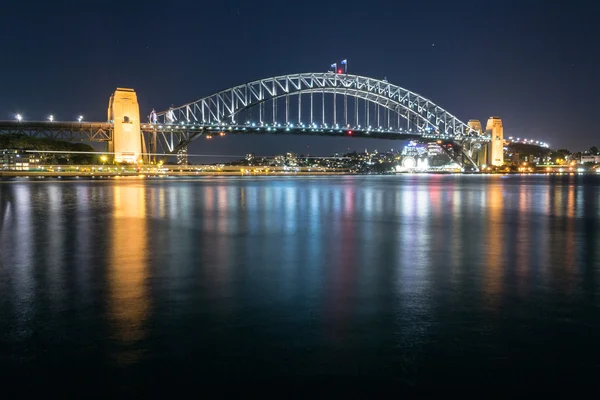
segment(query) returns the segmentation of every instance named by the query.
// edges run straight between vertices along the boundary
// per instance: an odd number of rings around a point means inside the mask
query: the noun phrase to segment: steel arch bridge
[[[159,145],[163,153],[183,155],[190,142],[202,136],[211,138],[215,135],[236,134],[276,134],[342,136],[438,142],[448,155],[463,167],[478,168],[471,156],[481,144],[490,141],[490,137],[481,134],[432,101],[411,91],[382,80],[355,75],[327,72],[285,75],[258,80],[227,89],[190,103],[160,112],[155,120],[140,124],[145,154],[158,153]],[[9,133],[74,141],[113,142],[115,134],[115,121],[101,122],[76,122],[40,121],[24,122],[20,121],[0,121],[0,134]]]
[[[258,80],[233,87],[189,103],[157,113],[157,123],[142,124],[142,130],[155,133],[154,143],[158,140],[167,152],[176,152],[185,148],[191,141],[203,135],[211,136],[217,134],[233,133],[260,134],[269,133],[273,134],[284,133],[309,135],[352,136],[407,140],[439,141],[463,146],[467,143],[482,142],[489,140],[447,111],[428,99],[411,91],[382,80],[355,75],[327,72],[285,75]],[[467,153],[460,149],[460,153],[467,158],[467,163],[475,165]]]

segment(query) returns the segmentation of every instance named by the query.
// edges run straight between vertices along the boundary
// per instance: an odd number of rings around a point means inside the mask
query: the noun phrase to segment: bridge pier
[[[480,172],[479,164],[473,159],[469,153],[469,149],[466,149],[464,145],[455,141],[445,141],[438,144],[451,159],[461,166],[464,172]]]
[[[132,89],[122,88],[118,88],[110,98],[108,108],[108,120],[114,124],[112,140],[108,142],[109,152],[114,153],[114,161],[118,163],[130,163],[132,164],[140,162],[145,147],[140,126],[140,118],[139,107],[136,92]]]
[[[503,127],[502,120],[498,117],[490,117],[487,122],[486,127],[486,133],[491,137],[491,141],[488,146],[488,165],[502,166],[504,162],[504,152],[503,145],[504,147]]]

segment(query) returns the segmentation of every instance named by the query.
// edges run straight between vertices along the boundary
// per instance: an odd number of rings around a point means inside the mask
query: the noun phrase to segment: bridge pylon
[[[114,161],[120,163],[136,163],[140,161],[143,153],[144,142],[140,126],[140,115],[136,92],[132,89],[124,88],[118,88],[110,98],[108,108],[108,120],[114,124],[112,140],[108,142],[109,152],[114,152]]]

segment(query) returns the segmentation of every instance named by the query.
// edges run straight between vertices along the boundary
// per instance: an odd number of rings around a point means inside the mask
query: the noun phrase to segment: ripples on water
[[[0,360],[5,382],[54,387],[68,377],[67,387],[77,394],[93,386],[108,392],[152,393],[171,385],[199,385],[220,382],[257,382],[343,384],[362,382],[375,388],[392,383],[419,390],[435,387],[567,387],[572,384],[591,385],[600,369],[599,249],[600,179],[587,176],[430,176],[291,178],[212,178],[188,180],[26,181],[0,182]]]

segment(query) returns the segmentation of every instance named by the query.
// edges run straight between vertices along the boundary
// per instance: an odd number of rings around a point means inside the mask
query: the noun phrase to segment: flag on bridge
[[[341,64],[344,65],[344,73],[347,73],[347,59],[345,59],[341,61]]]
[[[333,68],[335,73],[336,70],[337,72],[337,63],[333,63],[332,65],[331,63],[330,69]]]

